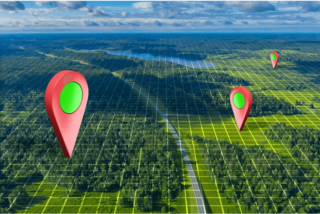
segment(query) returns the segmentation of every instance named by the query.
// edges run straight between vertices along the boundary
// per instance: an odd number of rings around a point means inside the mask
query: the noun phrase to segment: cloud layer
[[[145,31],[200,30],[216,31],[214,29],[221,29],[250,30],[255,29],[259,30],[277,28],[281,29],[290,28],[302,28],[307,27],[316,29],[320,22],[320,2],[279,2],[257,1],[236,1],[214,2],[182,2],[178,1],[168,2],[134,2],[127,6],[123,6],[120,1],[117,6],[107,6],[98,2],[93,5],[92,2],[76,1],[49,1],[45,2],[35,2],[35,7],[25,7],[24,2],[0,2],[0,10],[7,11],[5,15],[0,15],[0,30],[66,30],[81,30],[118,31],[138,30]]]
[[[4,2],[0,2],[0,10],[12,11],[25,10],[25,7],[23,3],[16,1],[2,1]]]
[[[77,10],[79,9],[87,6],[87,3],[83,1],[40,1],[35,3],[40,6],[47,6],[56,8],[69,11],[72,10]]]

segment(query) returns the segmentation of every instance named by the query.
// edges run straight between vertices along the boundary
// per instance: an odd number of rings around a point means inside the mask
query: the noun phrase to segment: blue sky
[[[220,31],[243,32],[320,32],[320,2],[316,1],[309,2],[273,1],[219,1],[210,2],[198,1],[194,2],[172,1],[168,2],[152,1],[116,1],[112,2],[108,1],[52,1],[38,2],[24,1],[20,2],[16,1],[0,2],[0,31],[4,32],[19,31],[28,31],[32,32],[39,31],[82,31],[89,32],[148,31],[152,32],[171,31],[186,31],[188,32],[199,31],[222,32]]]

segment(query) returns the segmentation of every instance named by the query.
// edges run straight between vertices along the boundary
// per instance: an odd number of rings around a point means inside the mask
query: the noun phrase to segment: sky
[[[142,2],[136,1],[33,1],[0,1],[0,32],[45,32],[49,31],[66,32],[156,32],[176,32],[180,31],[187,32],[197,32],[201,31],[216,32],[320,32],[320,1],[314,1],[233,1],[186,1],[144,1]]]

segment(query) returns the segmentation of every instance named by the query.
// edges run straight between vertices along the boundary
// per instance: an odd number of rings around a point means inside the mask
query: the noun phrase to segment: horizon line
[[[277,33],[291,33],[300,34],[311,33],[315,33],[319,34],[320,30],[318,31],[239,31],[221,31],[217,32],[209,31],[192,31],[194,32],[186,31],[157,31],[159,32],[151,31],[93,31],[95,32],[89,31],[58,31],[52,30],[54,31],[1,31],[0,35],[11,34],[35,34],[39,33],[40,34],[44,34],[48,33],[48,34],[52,33],[59,34],[78,34],[82,33],[87,34],[96,34],[127,33],[132,33],[136,34],[143,33],[153,34],[170,33],[190,33],[188,34],[197,33],[208,33],[212,34],[229,33],[235,33],[239,34],[254,33],[261,34],[268,33],[272,34]]]

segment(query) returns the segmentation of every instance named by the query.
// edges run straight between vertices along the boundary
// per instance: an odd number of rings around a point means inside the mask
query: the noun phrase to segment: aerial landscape
[[[320,213],[320,77],[320,33],[202,32],[148,32],[24,33],[0,33],[1,47],[0,100],[0,213]],[[64,70],[77,71],[85,77],[89,90],[87,105],[71,158],[67,158],[63,153],[45,107],[45,93],[50,80],[59,72]],[[239,86],[247,88],[252,96],[252,107],[242,131],[238,130],[230,99],[231,90]],[[270,52],[278,52],[280,59],[276,68],[271,67]]]

